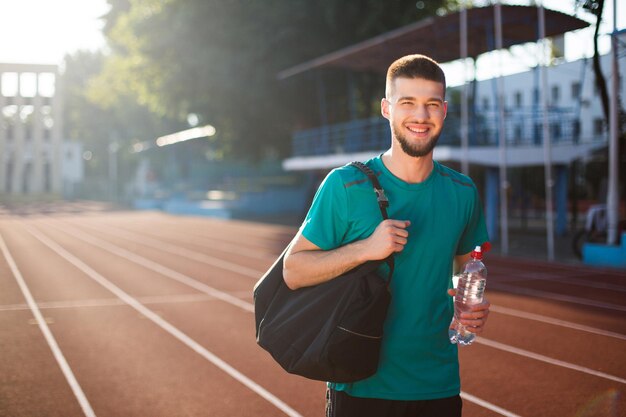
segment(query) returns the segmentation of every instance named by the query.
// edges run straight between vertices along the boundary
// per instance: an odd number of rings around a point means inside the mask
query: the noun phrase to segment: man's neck
[[[401,151],[392,148],[383,154],[382,159],[383,163],[391,173],[400,179],[408,183],[420,183],[426,180],[433,170],[434,165],[432,156],[432,152],[425,156],[421,157],[412,157]]]

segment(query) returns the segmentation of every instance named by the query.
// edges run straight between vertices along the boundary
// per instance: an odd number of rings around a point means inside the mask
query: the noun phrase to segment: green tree
[[[129,96],[158,115],[184,121],[190,113],[198,114],[201,124],[212,124],[219,130],[214,143],[222,154],[261,158],[269,148],[284,154],[288,153],[290,132],[296,119],[302,124],[316,124],[315,83],[306,76],[280,83],[275,76],[280,70],[420,19],[456,2],[443,0],[420,2],[400,0],[382,2],[374,0],[308,0],[109,0],[111,10],[106,17],[105,31],[112,51],[105,64],[103,71],[90,87],[89,95],[92,100],[111,106],[119,106],[120,97]],[[361,74],[356,78],[364,114],[369,114],[374,82],[371,75]],[[338,100],[345,100],[345,78],[336,73],[327,78],[328,91],[340,91]],[[337,111],[347,111],[347,106],[337,106]]]
[[[67,139],[82,143],[85,151],[90,153],[90,157],[85,163],[86,186],[94,191],[88,197],[107,196],[107,183],[109,179],[109,170],[110,146],[114,141],[119,149],[118,176],[122,183],[133,175],[136,157],[129,152],[133,143],[153,139],[165,132],[180,130],[181,124],[175,121],[157,116],[146,107],[138,104],[134,97],[128,94],[116,94],[114,104],[104,95],[102,100],[95,99],[90,92],[107,62],[107,58],[100,52],[80,51],[65,57],[65,69],[62,77],[61,88],[65,103],[64,120],[64,135]]]

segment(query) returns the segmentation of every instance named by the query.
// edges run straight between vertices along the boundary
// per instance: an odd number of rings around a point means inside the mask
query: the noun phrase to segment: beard
[[[441,133],[441,131],[438,132],[431,137],[427,143],[420,144],[414,143],[410,143],[408,139],[392,124],[391,128],[393,136],[398,142],[405,153],[410,156],[415,157],[422,157],[427,155],[432,152],[436,145]]]

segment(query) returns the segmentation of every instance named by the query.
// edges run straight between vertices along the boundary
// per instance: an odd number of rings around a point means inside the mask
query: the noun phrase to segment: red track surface
[[[296,231],[292,228],[203,218],[186,218],[153,213],[121,213],[66,215],[0,216],[0,416],[139,416],[323,416],[324,384],[286,374],[255,344],[251,288]],[[487,255],[486,262],[490,272],[487,293],[493,307],[487,329],[473,346],[460,349],[465,416],[617,417],[626,415],[626,272],[569,266]],[[29,306],[24,292],[31,294],[35,304]]]

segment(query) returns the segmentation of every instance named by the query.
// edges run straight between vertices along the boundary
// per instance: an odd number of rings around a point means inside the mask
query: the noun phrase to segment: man
[[[283,278],[291,289],[314,285],[330,280],[367,261],[384,259],[394,253],[395,269],[391,286],[392,300],[385,325],[378,372],[371,377],[352,383],[329,383],[326,412],[328,417],[461,416],[460,384],[457,349],[448,339],[448,329],[453,313],[451,282],[453,263],[463,265],[474,247],[488,240],[483,214],[475,186],[469,178],[437,163],[433,158],[433,149],[442,130],[447,109],[445,98],[445,75],[437,63],[424,55],[409,55],[396,61],[389,67],[386,83],[386,95],[381,104],[382,115],[389,120],[392,134],[390,150],[366,163],[378,176],[389,200],[389,220],[382,221],[370,181],[355,167],[345,166],[332,171],[320,186],[307,216],[285,257]],[[476,333],[481,333],[488,314],[489,303],[485,302],[462,316],[462,322]]]

